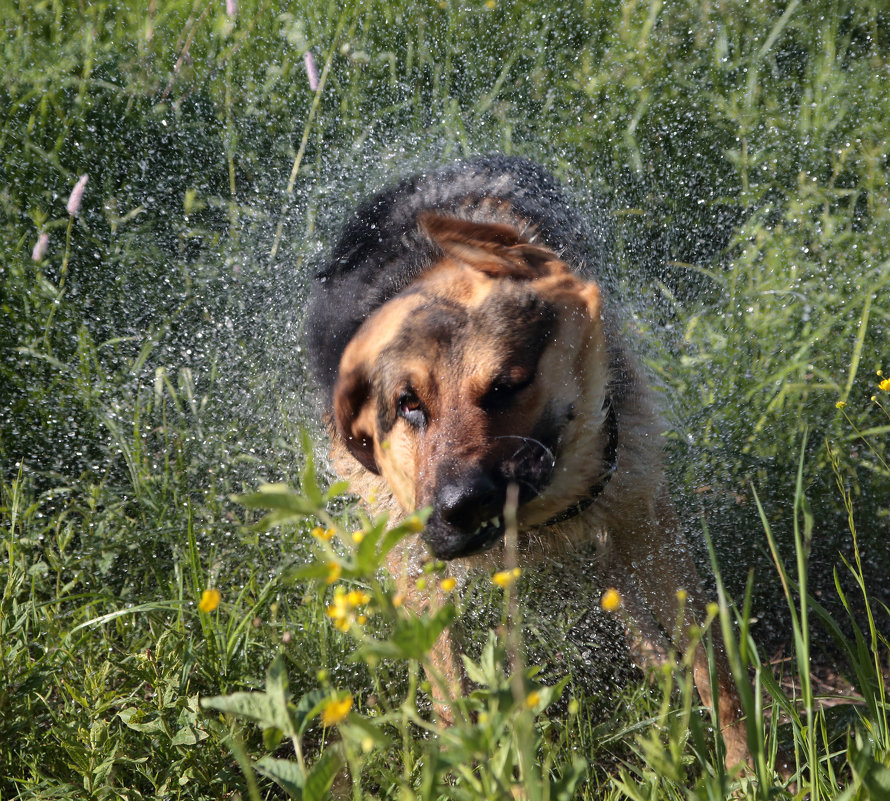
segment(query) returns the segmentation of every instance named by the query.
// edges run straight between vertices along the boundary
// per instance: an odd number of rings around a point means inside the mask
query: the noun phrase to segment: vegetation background
[[[802,545],[814,596],[837,615],[864,613],[864,602],[840,557],[854,562],[851,505],[878,634],[888,635],[890,495],[888,392],[879,388],[890,342],[890,12],[877,0],[621,0],[284,3],[271,0],[151,0],[147,3],[0,0],[0,310],[0,518],[4,548],[0,575],[0,797],[224,797],[244,791],[244,775],[231,756],[227,730],[198,707],[198,697],[260,686],[273,656],[283,653],[292,687],[313,687],[322,668],[337,686],[369,687],[368,667],[348,661],[349,639],[334,629],[318,594],[284,579],[283,568],[307,559],[309,522],[262,533],[246,526],[256,518],[229,497],[271,480],[297,484],[306,457],[298,432],[308,426],[322,443],[301,352],[300,321],[310,275],[332,232],[355,201],[398,175],[443,159],[501,150],[544,162],[611,231],[615,267],[603,278],[625,306],[671,417],[671,476],[692,532],[708,524],[730,593],[739,599],[752,570],[751,632],[768,653],[788,654],[792,628],[752,492],[755,488],[782,553],[792,562],[797,465],[804,442],[801,507],[813,526]],[[558,618],[529,616],[529,648],[553,674],[594,672],[572,685],[592,711],[571,737],[595,769],[579,793],[626,793],[611,780],[633,734],[604,741],[594,710],[609,709],[628,677],[586,632],[584,612],[570,598]],[[207,586],[219,587],[224,603],[213,619],[196,609]],[[645,694],[620,706],[625,722],[647,717]],[[77,211],[65,206],[81,175],[89,176]],[[592,621],[607,645],[621,638],[609,621]],[[317,64],[317,88],[307,75],[307,52]],[[829,665],[839,652],[827,646],[816,661]]]

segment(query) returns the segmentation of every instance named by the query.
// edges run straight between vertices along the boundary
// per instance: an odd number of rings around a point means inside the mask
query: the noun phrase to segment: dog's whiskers
[[[552,451],[544,444],[538,440],[530,437],[515,435],[502,435],[494,438],[495,439],[516,439],[521,440],[523,444],[531,443],[538,446],[550,457],[551,463],[551,467],[556,465],[556,459]],[[513,455],[514,457],[520,453],[522,447],[521,445]]]

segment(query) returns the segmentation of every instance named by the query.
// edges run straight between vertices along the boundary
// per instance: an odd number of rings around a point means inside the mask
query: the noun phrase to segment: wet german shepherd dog
[[[605,579],[620,589],[627,610],[652,654],[664,654],[665,632],[685,651],[689,626],[704,617],[703,589],[665,488],[660,439],[663,427],[645,378],[624,341],[620,316],[597,279],[605,260],[604,236],[595,236],[552,177],[538,165],[516,158],[494,156],[462,161],[410,177],[370,198],[350,218],[314,283],[306,327],[310,355],[330,428],[334,466],[374,510],[401,516],[423,506],[433,509],[423,533],[390,558],[390,568],[416,609],[429,602],[429,591],[413,586],[427,553],[459,565],[504,557],[504,508],[509,492],[517,496],[519,563],[567,553],[592,540],[606,546]],[[747,752],[737,695],[723,654],[717,654],[718,711],[730,765],[744,760]],[[436,669],[460,685],[458,663],[448,634],[435,650]],[[695,655],[695,684],[704,703],[713,703],[706,653],[700,645]],[[678,589],[688,594],[681,616]]]

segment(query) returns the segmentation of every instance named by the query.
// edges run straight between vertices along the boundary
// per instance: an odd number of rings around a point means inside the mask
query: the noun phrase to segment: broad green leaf
[[[274,751],[283,740],[284,734],[282,730],[276,727],[266,727],[262,731],[264,747],[269,751]]]
[[[291,798],[300,800],[304,798],[303,790],[305,778],[297,762],[269,757],[268,756],[259,760],[255,765],[256,770],[263,775],[279,784]]]
[[[146,720],[143,712],[133,707],[129,707],[122,710],[118,713],[118,717],[124,722],[127,727],[136,731],[147,733],[163,732],[165,731],[162,720],[156,716]]]
[[[224,696],[219,696],[201,699],[201,707],[214,709],[257,722],[264,727],[274,727],[286,732],[291,731],[291,724],[287,708],[264,692],[239,692]]]
[[[320,712],[330,698],[330,693],[319,689],[315,689],[304,694],[299,700],[291,712],[298,735],[302,735],[309,724]]]
[[[286,668],[283,656],[279,653],[269,666],[266,673],[266,693],[286,709],[288,698],[288,686],[289,686]]]
[[[331,746],[326,749],[310,770],[303,788],[303,801],[321,801],[326,797],[335,777],[345,763],[340,748],[336,746]]]

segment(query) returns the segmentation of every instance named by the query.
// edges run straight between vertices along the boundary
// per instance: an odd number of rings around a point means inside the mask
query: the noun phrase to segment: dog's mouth
[[[475,529],[469,532],[447,523],[435,511],[428,521],[423,536],[435,557],[446,561],[470,556],[490,550],[502,541],[505,529],[503,515],[498,515],[482,523]]]

